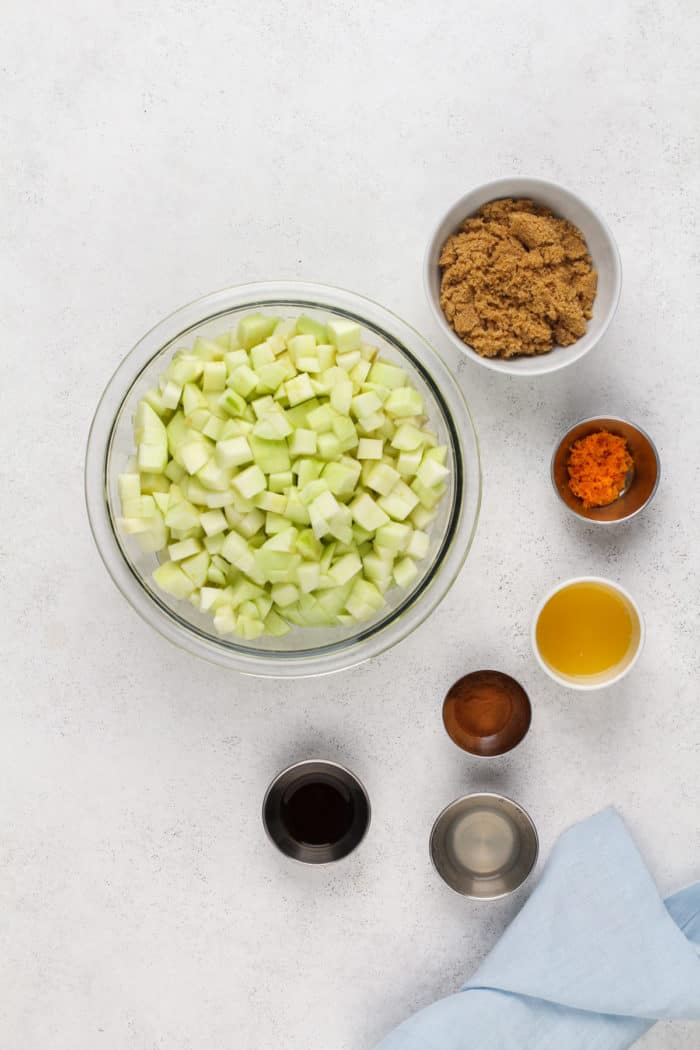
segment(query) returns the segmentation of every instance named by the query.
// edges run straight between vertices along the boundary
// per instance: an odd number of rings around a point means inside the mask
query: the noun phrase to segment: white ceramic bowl
[[[547,593],[537,607],[531,626],[531,643],[533,652],[540,667],[552,679],[565,687],[582,691],[594,691],[616,683],[628,674],[636,663],[643,649],[645,640],[645,625],[639,606],[627,590],[620,585],[606,578],[589,576],[566,579],[558,584]],[[541,655],[537,640],[537,626],[539,618],[545,606],[554,595],[577,583],[592,583],[601,585],[616,593],[625,603],[632,618],[635,631],[635,644],[619,664],[600,674],[583,677],[576,677],[564,674],[553,668]]]
[[[427,296],[441,331],[454,347],[475,363],[492,370],[510,375],[533,376],[557,371],[579,360],[597,344],[609,326],[618,304],[621,285],[621,266],[617,246],[607,225],[597,212],[574,193],[555,183],[532,177],[518,176],[499,179],[476,187],[452,205],[436,226],[428,245],[424,261],[424,283]],[[457,231],[464,220],[490,200],[509,197],[531,199],[550,208],[555,215],[565,218],[579,228],[584,236],[598,276],[598,285],[591,318],[584,336],[569,347],[556,347],[547,354],[507,359],[483,357],[462,341],[449,324],[440,305],[440,273],[438,262],[442,247],[449,236]]]

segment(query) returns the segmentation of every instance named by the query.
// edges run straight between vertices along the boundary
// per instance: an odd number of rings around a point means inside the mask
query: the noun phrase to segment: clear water
[[[511,867],[517,856],[518,848],[517,832],[509,818],[491,807],[485,806],[466,813],[455,821],[450,829],[446,843],[447,851],[455,867],[473,876],[487,878],[506,871]]]

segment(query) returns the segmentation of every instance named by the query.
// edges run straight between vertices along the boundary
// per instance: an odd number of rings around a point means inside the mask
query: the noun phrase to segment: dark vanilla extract
[[[354,805],[349,793],[343,785],[322,774],[311,774],[290,786],[282,801],[280,817],[290,836],[298,842],[307,845],[332,845],[341,840],[350,830],[354,817]]]

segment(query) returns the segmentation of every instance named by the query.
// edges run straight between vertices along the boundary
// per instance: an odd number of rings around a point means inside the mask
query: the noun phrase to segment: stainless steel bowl
[[[660,461],[658,451],[648,434],[638,426],[622,418],[609,416],[588,418],[579,422],[568,431],[555,448],[551,466],[552,483],[557,494],[566,507],[578,517],[595,524],[612,524],[629,520],[638,514],[650,503],[656,492],[660,478]],[[618,499],[604,507],[585,508],[582,501],[570,490],[567,467],[569,452],[574,442],[590,434],[603,430],[623,437],[634,460],[634,466]]]
[[[430,840],[431,859],[439,875],[456,892],[475,900],[494,900],[512,893],[526,880],[535,865],[539,850],[538,835],[531,817],[519,804],[504,796],[493,793],[474,793],[455,800],[440,813],[432,829]]]
[[[276,776],[267,790],[263,804],[262,817],[265,829],[272,843],[288,857],[308,864],[321,864],[339,860],[351,853],[360,843],[366,834],[371,818],[371,809],[368,795],[362,783],[350,770],[335,762],[317,759],[300,761],[288,767]],[[284,819],[285,800],[303,784],[326,782],[345,796],[352,813],[349,829],[334,842],[309,843],[294,837]]]

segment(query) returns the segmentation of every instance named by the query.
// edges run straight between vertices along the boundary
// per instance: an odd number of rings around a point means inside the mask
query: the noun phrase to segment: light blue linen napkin
[[[459,992],[428,1007],[401,1025],[380,1043],[377,1050],[626,1050],[658,1019],[700,1019],[700,881],[663,902],[620,815],[610,807],[566,831],[557,842],[537,888],[472,979]]]

